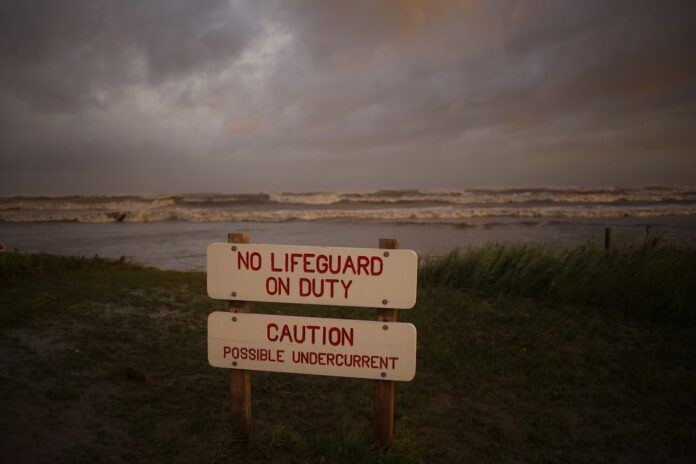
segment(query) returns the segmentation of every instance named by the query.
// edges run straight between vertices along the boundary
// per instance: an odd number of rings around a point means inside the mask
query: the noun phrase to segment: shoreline
[[[456,247],[480,246],[490,243],[533,244],[542,243],[556,249],[585,244],[589,242],[603,243],[605,227],[612,227],[615,241],[641,243],[656,236],[669,243],[685,243],[696,244],[696,220],[689,217],[668,217],[656,222],[633,218],[622,218],[610,221],[599,220],[587,221],[526,221],[508,220],[482,223],[442,224],[401,224],[377,222],[333,221],[304,222],[298,221],[278,224],[258,223],[190,223],[186,222],[93,224],[66,223],[12,224],[0,223],[0,238],[10,250],[90,256],[96,254],[116,259],[123,256],[130,260],[165,269],[182,270],[203,270],[205,266],[205,251],[210,243],[225,242],[228,232],[246,232],[254,243],[368,248],[377,246],[378,237],[399,238],[402,248],[414,250],[421,255],[443,255]]]

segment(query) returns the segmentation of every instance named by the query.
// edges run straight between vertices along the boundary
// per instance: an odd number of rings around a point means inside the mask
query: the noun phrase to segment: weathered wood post
[[[233,434],[236,439],[249,440],[251,429],[251,381],[250,370],[230,369],[230,376],[231,402],[231,422]],[[228,302],[229,311],[232,313],[251,313],[251,303],[247,301],[232,300]],[[248,234],[232,233],[228,233],[228,243],[233,244],[237,243],[242,244],[248,244],[250,241]],[[237,248],[232,245],[233,252]],[[234,291],[232,296],[236,296]]]
[[[610,227],[606,227],[605,230],[605,242],[604,240],[605,247],[605,251],[609,250],[611,245],[611,229]]]
[[[384,448],[392,444],[394,407],[395,399],[395,386],[393,381],[376,380],[375,385],[374,412],[374,428],[373,432],[375,443],[378,448]],[[397,310],[390,308],[379,308],[377,311],[377,320],[385,322],[396,322],[397,318]],[[385,239],[379,238],[379,249],[398,249],[400,244],[398,239]],[[388,251],[384,251],[384,256],[388,259]],[[388,301],[382,302],[386,305]]]

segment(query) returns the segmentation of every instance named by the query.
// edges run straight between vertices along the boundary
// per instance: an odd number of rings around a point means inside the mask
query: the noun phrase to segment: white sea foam
[[[339,220],[405,222],[458,222],[474,218],[605,218],[628,217],[696,216],[696,189],[647,187],[638,189],[545,189],[398,191],[387,190],[357,193],[332,192],[216,194],[125,196],[20,197],[0,198],[0,222],[74,222],[97,223],[121,222],[142,223],[176,220],[192,222],[268,222]]]
[[[345,207],[360,209],[360,205],[387,205],[391,207],[408,207],[415,204],[433,204],[465,206],[489,206],[531,204],[582,204],[683,203],[696,202],[696,188],[666,188],[611,189],[519,189],[497,190],[443,190],[423,191],[415,190],[393,191],[384,190],[380,191],[355,193],[345,192],[308,192],[302,193],[280,192],[233,194],[154,195],[119,197],[115,196],[81,197],[24,197],[0,198],[0,211],[130,211],[176,207],[193,208],[197,207],[218,208],[233,205],[243,209],[256,210],[262,207],[272,208],[284,205],[301,206],[324,206],[341,205]]]
[[[344,200],[345,195],[340,193],[323,193],[320,192],[316,193],[269,193],[270,201],[281,204],[295,204],[318,205],[329,205],[337,203]]]
[[[125,212],[50,212],[36,211],[31,213],[7,212],[0,214],[0,220],[7,222],[62,222],[107,223],[113,222],[142,223],[178,220],[193,222],[262,222],[266,223],[296,221],[349,220],[361,221],[412,222],[433,223],[480,218],[602,218],[680,216],[696,216],[696,205],[682,206],[669,205],[657,207],[563,207],[473,208],[444,207],[424,208],[374,209],[312,209],[261,211],[196,210],[183,208],[147,209]]]
[[[175,200],[170,198],[164,199],[142,200],[93,200],[87,199],[81,202],[56,199],[51,201],[25,199],[18,201],[14,201],[0,202],[0,211],[44,211],[67,210],[81,211],[92,210],[110,210],[114,211],[127,210],[150,209],[167,207],[175,204]]]

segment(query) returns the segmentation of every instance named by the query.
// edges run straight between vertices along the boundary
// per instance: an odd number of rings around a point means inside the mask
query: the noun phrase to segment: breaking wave
[[[152,210],[148,209],[123,212],[45,212],[29,214],[12,212],[0,214],[0,221],[11,222],[60,222],[105,223],[123,222],[128,223],[143,223],[176,220],[195,222],[257,222],[274,223],[292,221],[348,220],[369,221],[438,223],[480,218],[599,218],[682,216],[696,216],[696,205],[691,206],[649,207],[616,207],[586,208],[579,207],[487,208],[441,208],[359,209],[314,209],[263,211],[241,211],[195,210],[180,208]]]
[[[547,188],[527,189],[503,189],[499,190],[483,189],[457,190],[381,190],[370,192],[272,192],[229,194],[201,194],[134,196],[79,196],[57,197],[0,197],[0,211],[69,211],[104,210],[115,211],[153,209],[170,207],[181,208],[210,208],[233,207],[239,209],[275,208],[286,205],[291,206],[331,207],[342,206],[349,208],[364,205],[373,206],[386,205],[390,207],[399,206],[407,207],[420,204],[434,205],[477,206],[490,206],[515,204],[556,205],[571,204],[696,203],[696,189],[672,187],[647,187],[632,189],[609,188],[605,189],[551,189]]]
[[[680,187],[646,187],[631,189],[515,189],[495,190],[485,189],[463,190],[380,190],[369,192],[270,192],[231,194],[201,194],[122,196],[0,197],[0,221],[15,223],[19,222],[142,223],[176,220],[194,222],[268,222],[343,220],[436,223],[447,222],[460,223],[464,220],[479,218],[592,218],[690,216],[696,215],[696,189]]]

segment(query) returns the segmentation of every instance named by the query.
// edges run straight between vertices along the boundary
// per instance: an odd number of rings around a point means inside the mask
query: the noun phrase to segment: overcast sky
[[[362,190],[380,188],[457,188],[531,186],[617,186],[658,184],[696,185],[696,1],[555,1],[318,1],[119,0],[51,1],[3,0],[0,4],[0,194],[30,194]]]

